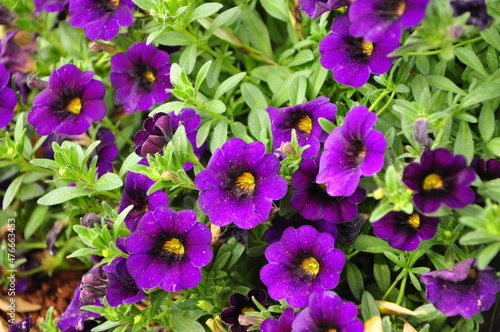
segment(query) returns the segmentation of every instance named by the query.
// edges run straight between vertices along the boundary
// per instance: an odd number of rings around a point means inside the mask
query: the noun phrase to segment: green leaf
[[[305,63],[313,61],[315,59],[314,55],[312,51],[307,49],[299,52],[294,56],[293,60],[289,63],[288,67],[293,67],[301,65]]]
[[[488,82],[480,85],[476,87],[473,91],[471,91],[465,96],[460,105],[461,108],[466,109],[473,105],[495,98],[499,97],[498,92],[500,89],[500,83],[492,83]]]
[[[377,254],[375,255],[374,270],[374,276],[377,284],[381,292],[386,292],[390,286],[391,278],[390,268],[387,264],[383,255]]]
[[[473,231],[464,235],[460,238],[459,243],[463,245],[479,245],[493,242],[499,240],[481,231]]]
[[[27,222],[24,231],[24,235],[26,240],[28,240],[37,230],[45,221],[49,207],[45,205],[37,205],[31,214],[30,217]]]
[[[287,3],[283,0],[261,0],[262,5],[266,11],[268,13],[275,18],[285,22],[288,22],[290,13],[289,12]]]
[[[496,180],[489,181],[485,183],[480,187],[479,186],[478,192],[480,195],[488,197],[500,203],[500,179],[494,179]]]
[[[212,60],[206,62],[200,69],[196,77],[195,84],[197,91],[205,79],[210,69],[212,62]]]
[[[468,122],[461,120],[459,128],[457,135],[454,146],[454,150],[455,154],[460,154],[464,155],[469,163],[471,162],[474,154],[474,143],[471,131]]]
[[[241,90],[243,98],[248,106],[253,110],[262,110],[266,109],[268,104],[264,95],[259,88],[254,85],[250,83],[243,83],[241,86]]]
[[[197,45],[190,45],[184,49],[180,57],[179,62],[179,63],[188,75],[191,74],[191,73],[194,68],[196,62],[197,56]]]
[[[361,272],[357,266],[350,262],[347,262],[346,266],[347,274],[347,279],[348,285],[351,291],[356,299],[360,299],[361,295],[364,290],[363,276],[362,276]]]
[[[12,202],[20,188],[23,180],[26,174],[22,174],[16,178],[11,182],[4,195],[3,199],[2,210],[6,210]]]
[[[260,16],[253,10],[248,7],[242,7],[240,17],[241,21],[238,27],[238,35],[247,40],[252,45],[257,49],[263,52],[268,55],[272,55],[273,53],[271,46],[271,42],[267,26],[262,20]]]
[[[484,30],[483,29],[480,33],[483,38],[486,42],[494,47],[499,51],[500,51],[500,36],[498,31],[495,27],[491,27],[491,28]]]
[[[429,75],[425,77],[429,83],[430,86],[443,90],[453,92],[457,94],[465,94],[465,92],[449,79],[443,76],[435,75]]]
[[[221,147],[227,140],[227,134],[228,124],[226,119],[223,119],[218,123],[214,129],[211,139],[210,144],[210,151],[213,153],[216,149]]]
[[[248,126],[251,134],[259,141],[262,133],[268,133],[270,129],[270,121],[269,114],[263,109],[256,109],[251,111],[250,112],[248,118]]]
[[[500,250],[500,242],[496,242],[488,245],[488,246],[481,250],[481,251],[477,256],[477,264],[479,269],[484,269],[498,253]]]
[[[60,166],[56,161],[49,159],[34,159],[29,162],[32,164],[39,167],[53,169],[53,170],[57,170],[61,167]]]
[[[203,124],[199,127],[196,138],[196,143],[197,147],[201,147],[206,140],[210,132],[212,123],[215,120],[209,120],[209,121],[202,123]]]
[[[500,137],[496,137],[492,139],[487,143],[487,145],[488,149],[494,154],[499,157],[500,157]]]
[[[227,108],[225,104],[222,101],[218,100],[212,100],[205,104],[205,107],[211,112],[217,114],[224,114]]]
[[[242,72],[234,75],[230,77],[220,84],[215,93],[214,98],[215,99],[219,99],[222,95],[238,85],[242,79],[246,76],[246,72]]]
[[[220,10],[223,6],[222,4],[216,3],[205,3],[200,6],[194,9],[190,16],[188,20],[188,24],[196,20],[210,16]]]
[[[118,175],[118,174],[113,173],[109,172],[101,176],[94,185],[94,189],[98,191],[109,191],[120,187],[124,184],[123,183],[121,179]]]
[[[79,236],[84,243],[85,244],[90,246],[91,244],[92,246],[92,241],[94,238],[95,232],[84,226],[80,225],[74,225],[73,228],[74,230]]]
[[[303,76],[298,76],[292,81],[290,91],[289,90],[290,95],[290,102],[292,105],[296,105],[301,104],[304,102],[307,88],[307,79]]]
[[[372,294],[367,291],[364,291],[362,295],[361,308],[363,318],[365,321],[369,319],[374,316],[380,316],[380,312],[377,304]]]
[[[319,61],[314,62],[311,68],[312,72],[308,79],[309,80],[308,89],[308,95],[310,101],[316,98],[324,84],[329,72],[330,71],[323,67]]]
[[[80,248],[65,258],[89,257],[88,256],[94,254],[101,254],[102,252],[102,251],[98,249],[88,248]]]
[[[77,187],[61,187],[55,189],[38,199],[37,203],[43,205],[56,205],[67,201],[74,198],[85,196],[90,196],[91,192],[87,190]]]
[[[155,0],[133,0],[133,1],[136,5],[142,9],[146,10],[150,10],[150,9],[154,8],[154,6],[156,2]]]
[[[240,11],[239,7],[233,7],[219,14],[212,22],[209,29],[208,28],[208,33],[209,35],[213,33],[217,28],[223,25],[230,25],[233,21],[239,17]]]
[[[356,249],[360,251],[371,253],[384,253],[388,251],[391,252],[399,253],[400,251],[389,246],[389,244],[385,241],[376,237],[362,234],[357,237],[355,241],[351,246]]]
[[[486,142],[492,139],[495,129],[495,109],[489,105],[485,105],[481,110],[479,117],[478,128],[482,139]]]
[[[189,45],[193,44],[193,41],[187,36],[181,32],[177,31],[168,31],[163,33],[156,37],[155,41],[159,43],[160,44],[168,46],[182,46]]]
[[[173,330],[175,331],[192,332],[205,332],[205,330],[203,326],[195,320],[192,319],[178,314],[177,313],[173,313]]]
[[[473,50],[468,48],[462,47],[458,47],[460,48],[455,48],[455,54],[461,62],[472,68],[478,72],[485,77],[489,76],[481,62],[481,61]]]

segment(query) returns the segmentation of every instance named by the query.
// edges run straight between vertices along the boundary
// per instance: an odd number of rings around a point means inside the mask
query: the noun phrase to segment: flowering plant
[[[496,303],[500,286],[500,116],[500,2],[479,0],[185,0],[4,0],[0,6],[0,234],[2,287],[18,297],[28,296],[45,275],[49,283],[70,269],[79,271],[63,306],[45,301],[34,312],[19,311],[17,316],[0,315],[11,331],[27,331],[35,324],[42,331],[372,331],[492,331],[500,325],[500,312]]]

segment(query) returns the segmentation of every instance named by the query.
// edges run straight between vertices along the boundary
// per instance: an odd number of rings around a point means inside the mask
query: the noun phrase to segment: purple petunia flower
[[[25,317],[20,321],[16,323],[11,324],[8,329],[8,332],[29,332],[33,326],[31,317]]]
[[[171,209],[159,207],[152,212],[147,212],[140,221],[136,230],[127,238],[125,243],[126,249],[130,254],[126,261],[126,267],[138,287],[149,288],[160,287],[167,291],[179,291],[196,286],[202,279],[201,267],[210,263],[213,255],[211,247],[211,233],[209,227],[197,221],[196,212],[189,210],[184,210],[177,212]]]
[[[12,119],[14,113],[14,109],[17,103],[16,93],[9,87],[7,86],[10,79],[10,74],[2,64],[0,64],[0,118],[0,128],[6,127]]]
[[[8,71],[12,74],[23,74],[18,77],[24,78],[25,74],[36,69],[35,63],[30,53],[31,52],[35,51],[36,47],[33,41],[25,46],[21,46],[16,43],[15,38],[18,32],[18,30],[7,31],[5,38],[0,40],[0,64],[3,64]]]
[[[100,128],[100,130],[98,131],[96,139],[102,141],[95,149],[92,153],[88,161],[89,165],[94,156],[98,156],[97,165],[97,173],[99,178],[106,173],[113,172],[113,163],[118,156],[118,149],[115,143],[115,135],[109,130],[105,128]]]
[[[349,196],[341,196],[333,197],[327,194],[326,185],[316,183],[315,180],[318,173],[318,166],[315,160],[309,159],[304,159],[300,164],[300,168],[292,175],[291,182],[294,191],[290,200],[290,205],[296,210],[305,218],[311,220],[315,220],[324,219],[330,222],[337,223],[345,222],[354,218],[358,212],[357,204],[363,200],[365,195],[365,190],[361,188],[356,188],[353,194]]]
[[[130,205],[134,206],[124,220],[127,227],[131,232],[135,231],[137,224],[147,211],[153,211],[157,208],[162,207],[167,207],[169,203],[169,198],[162,190],[158,190],[149,195],[147,193],[149,189],[156,183],[146,176],[138,173],[128,172],[127,173],[125,180],[124,188],[119,205],[118,214]],[[140,162],[141,164],[148,163],[147,162]]]
[[[363,38],[354,36],[349,31],[351,24],[347,14],[342,14],[333,21],[331,28],[331,33],[324,37],[319,46],[319,50],[321,54],[320,61],[323,67],[333,71],[334,79],[342,84],[358,88],[364,85],[368,80],[371,73],[379,75],[388,71],[392,64],[392,59],[386,56],[399,47],[399,41],[397,37],[389,36],[377,42],[371,42],[363,40]]]
[[[247,143],[239,138],[232,138],[214,152],[205,170],[198,173],[195,179],[195,185],[201,192],[199,198],[199,204],[202,211],[207,214],[213,224],[223,226],[233,222],[240,228],[249,229],[268,219],[273,200],[281,199],[287,192],[287,181],[279,175],[279,162],[278,157],[270,153],[265,153],[265,145],[260,142]]]
[[[470,166],[474,169],[477,174],[482,181],[489,181],[500,178],[500,162],[495,159],[481,159],[475,156],[472,161]]]
[[[136,112],[138,110],[147,110],[156,103],[162,103],[166,101],[171,93],[165,90],[172,88],[170,81],[170,72],[169,53],[159,50],[152,44],[147,45],[146,42],[136,43],[129,47],[125,53],[117,53],[111,59],[111,69],[110,80],[113,87],[116,91],[115,100],[118,104],[123,104],[125,112],[129,114]]]
[[[279,319],[270,318],[263,321],[260,327],[260,332],[291,332],[292,328],[292,323],[296,314],[292,308],[288,308],[283,311]]]
[[[139,302],[146,297],[146,295],[143,290],[138,288],[132,277],[128,271],[126,265],[126,258],[120,257],[112,261],[109,265],[103,266],[103,269],[109,281],[109,286],[106,292],[106,300],[110,306],[115,307],[122,304]]]
[[[37,13],[42,11],[51,12],[59,12],[63,10],[65,6],[69,3],[69,0],[34,0],[34,2],[36,9],[34,12]]]
[[[55,133],[73,135],[79,135],[84,133],[90,126],[93,121],[99,121],[103,119],[106,114],[106,107],[103,100],[105,93],[105,89],[104,84],[92,78],[95,74],[90,71],[83,72],[75,66],[71,64],[67,64],[51,72],[49,79],[49,86],[38,94],[33,101],[33,107],[28,115],[28,121],[31,125],[35,126],[39,135],[47,135],[51,133]]]
[[[78,28],[83,28],[86,36],[91,40],[96,40],[101,39],[107,41],[111,40],[118,34],[120,27],[128,27],[132,25],[134,18],[133,10],[136,5],[130,0],[72,0],[69,4],[69,11],[72,16],[68,21],[72,26]]]
[[[355,37],[363,37],[366,41],[377,42],[387,38],[394,38],[399,41],[403,28],[409,28],[415,26],[421,22],[425,16],[426,10],[429,0],[356,0],[349,8],[348,13],[351,24],[350,31]]]
[[[380,238],[386,239],[391,247],[401,250],[410,251],[417,249],[421,241],[430,239],[434,237],[437,231],[437,226],[439,222],[439,218],[433,217],[428,217],[421,214],[416,211],[409,215],[401,211],[391,211],[383,217],[372,224],[375,235]]]
[[[454,13],[454,17],[458,17],[465,13],[471,13],[466,22],[467,24],[474,25],[478,27],[483,30],[487,29],[493,22],[493,17],[488,14],[487,9],[487,4],[485,0],[467,0],[463,1],[450,1],[450,4],[453,9]]]
[[[359,332],[364,331],[364,325],[357,317],[358,311],[355,304],[351,302],[344,302],[334,291],[325,291],[320,293],[311,294],[309,298],[309,306],[297,314],[297,316],[293,322],[292,327],[292,332],[324,331]]]
[[[422,155],[419,163],[415,162],[405,167],[403,174],[403,183],[410,189],[414,191],[412,198],[416,207],[424,213],[432,213],[438,210],[443,204],[451,208],[458,209],[470,204],[474,201],[475,197],[474,191],[470,188],[470,184],[475,180],[476,175],[473,169],[467,166],[466,158],[461,155],[453,155],[449,150],[442,148],[434,150],[427,150]]]
[[[427,285],[426,290],[427,300],[433,304],[436,308],[448,316],[454,316],[458,314],[467,319],[480,312],[488,310],[495,302],[495,295],[500,289],[500,281],[494,269],[489,266],[480,271],[476,265],[476,258],[470,258],[459,263],[452,269],[446,269],[425,273],[420,276],[423,283]]]
[[[295,308],[307,307],[308,298],[310,294],[337,287],[340,277],[340,273],[344,266],[346,260],[342,251],[334,248],[334,239],[329,233],[321,233],[312,227],[306,225],[295,229],[291,227],[285,230],[280,241],[269,245],[265,252],[265,256],[270,263],[264,266],[260,272],[261,281],[267,286],[270,297],[276,300],[285,299],[289,305]]]
[[[301,6],[301,10],[303,11],[313,19],[315,19],[322,15],[323,13],[337,9],[343,7],[348,6],[355,0],[298,0]]]
[[[320,117],[334,121],[337,110],[336,104],[328,103],[329,99],[321,96],[312,101],[297,105],[278,109],[271,106],[267,108],[267,112],[269,113],[272,127],[273,143],[274,150],[278,149],[283,143],[291,141],[292,128],[296,130],[297,138],[299,146],[311,145],[302,154],[302,158],[312,158],[316,156],[320,147],[320,142],[324,142],[328,135],[321,127],[318,121]],[[278,152],[283,156],[283,152]]]
[[[322,155],[319,165],[319,172],[316,178],[316,183],[326,183],[326,191],[331,196],[351,196],[356,190],[361,176],[370,176],[375,174],[381,170],[384,164],[384,153],[386,146],[386,141],[383,134],[380,131],[372,129],[377,119],[376,114],[372,113],[364,106],[357,106],[348,112],[341,127],[336,127],[330,134],[325,143],[325,149]]]
[[[247,317],[246,312],[254,312],[259,310],[252,300],[252,296],[261,304],[265,307],[268,307],[267,300],[267,295],[265,291],[260,289],[251,289],[247,295],[239,293],[235,293],[230,297],[229,302],[231,307],[226,309],[222,311],[221,316],[221,320],[226,324],[231,326],[231,332],[243,332],[247,331],[250,327],[250,325],[241,325],[239,320],[240,316]]]
[[[329,233],[335,239],[337,238],[338,234],[337,226],[340,224],[334,224],[323,219],[314,221],[306,219],[297,213],[288,218],[279,216],[274,217],[272,221],[272,227],[267,230],[263,237],[263,240],[270,244],[276,242],[280,241],[283,233],[288,227],[298,228],[302,226],[307,225],[314,227],[318,231],[322,233]]]

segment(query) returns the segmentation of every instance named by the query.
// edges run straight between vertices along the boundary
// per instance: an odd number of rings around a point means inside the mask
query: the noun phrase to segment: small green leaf
[[[219,99],[222,95],[238,85],[242,79],[246,76],[246,72],[242,72],[234,75],[230,77],[220,84],[216,91],[215,96],[214,94],[214,99]]]
[[[196,62],[197,56],[197,45],[190,45],[184,49],[180,57],[179,62],[179,63],[188,75],[191,74],[191,73],[194,68]]]
[[[289,90],[290,95],[290,102],[292,105],[296,105],[301,104],[304,102],[307,88],[307,79],[303,76],[298,76],[292,81],[290,91]]]
[[[454,150],[455,154],[460,154],[464,155],[469,163],[471,162],[474,154],[474,143],[471,131],[468,122],[461,120],[459,128],[457,135],[454,146]]]
[[[485,105],[481,110],[479,117],[478,128],[482,139],[486,142],[492,139],[495,129],[495,110],[489,105]]]
[[[200,69],[196,77],[195,84],[197,91],[205,79],[210,69],[212,62],[212,60],[206,62]]]
[[[211,126],[214,120],[209,120],[209,121],[202,123],[203,124],[199,127],[196,138],[196,143],[197,147],[201,147],[206,140],[210,132],[211,128]]]
[[[268,13],[275,18],[285,22],[288,22],[290,13],[289,12],[287,3],[283,0],[262,0],[260,1],[267,13]]]
[[[253,110],[262,110],[266,109],[268,104],[264,95],[259,88],[254,85],[250,83],[243,83],[241,86],[241,90],[243,98],[248,106]]]
[[[498,92],[500,89],[500,83],[492,83],[488,82],[482,84],[478,86],[472,91],[471,91],[465,96],[460,105],[461,108],[466,109],[473,105],[498,97]]]
[[[443,76],[435,75],[429,75],[425,77],[429,83],[430,86],[443,90],[453,92],[457,94],[465,94],[465,92],[449,79]]]
[[[220,10],[223,6],[222,4],[216,3],[205,3],[200,6],[194,9],[189,18],[188,23],[190,23],[196,20],[210,16]]]
[[[24,232],[25,239],[28,240],[38,229],[45,222],[47,214],[49,207],[46,205],[37,205],[31,214],[25,227]]]
[[[484,67],[481,61],[473,50],[468,48],[462,47],[458,47],[460,48],[455,48],[455,54],[461,62],[472,68],[478,72],[485,77],[489,76]]]
[[[351,246],[356,249],[360,251],[371,253],[379,253],[394,252],[399,253],[400,251],[389,246],[389,244],[385,241],[376,237],[368,235],[364,235],[362,234],[357,237],[355,241]]]
[[[38,199],[37,203],[43,205],[56,205],[67,201],[74,198],[85,196],[90,196],[91,192],[87,190],[77,187],[60,187],[53,190],[42,197]]]
[[[214,129],[211,139],[210,144],[210,151],[213,153],[216,149],[221,147],[227,140],[227,134],[228,124],[226,119],[223,119],[218,123]]]
[[[500,157],[500,137],[496,137],[492,139],[487,143],[487,145],[488,149],[494,154],[499,157]]]
[[[2,210],[6,210],[12,202],[20,188],[23,180],[25,176],[25,174],[23,174],[14,179],[10,184],[5,193],[3,199]]]
[[[224,114],[227,108],[225,104],[222,101],[218,100],[212,100],[205,104],[206,109],[213,113],[218,114]]]
[[[500,242],[495,242],[490,244],[486,247],[481,250],[481,251],[477,256],[477,264],[479,269],[484,269],[498,253],[500,250]]]
[[[363,318],[365,321],[369,319],[374,316],[380,316],[380,312],[377,304],[372,294],[367,291],[364,291],[362,295],[361,308]]]
[[[187,36],[181,32],[177,31],[168,31],[158,35],[154,40],[160,44],[168,46],[182,46],[189,45],[193,44],[193,41]]]
[[[94,189],[98,191],[109,191],[120,187],[124,184],[123,183],[121,179],[118,175],[118,174],[113,173],[109,172],[101,176],[94,185]]]
[[[358,299],[360,298],[362,293],[364,290],[363,276],[362,276],[361,272],[357,266],[350,262],[347,262],[346,266],[347,274],[347,279],[348,285],[355,298]]]

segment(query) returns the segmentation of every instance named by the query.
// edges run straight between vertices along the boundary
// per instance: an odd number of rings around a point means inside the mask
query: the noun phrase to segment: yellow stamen
[[[236,182],[237,186],[243,191],[247,192],[251,192],[255,187],[255,180],[254,176],[250,173],[249,172],[245,172],[238,176],[236,180]]]
[[[467,277],[468,278],[475,279],[477,276],[476,270],[475,269],[471,269],[468,274]]]
[[[153,73],[150,71],[146,71],[148,70],[144,71],[142,75],[146,78],[149,83],[151,84],[155,81],[155,77]]]
[[[414,213],[410,215],[407,220],[408,224],[413,228],[416,229],[419,227],[420,223],[420,216],[416,213]]]
[[[309,257],[305,259],[301,262],[300,266],[307,274],[311,276],[315,276],[319,273],[320,267],[320,265],[317,260],[313,257]]]
[[[361,47],[362,45],[362,49],[363,53],[367,55],[367,56],[371,56],[373,49],[373,43],[371,42],[363,41]]]
[[[71,112],[75,114],[79,114],[82,108],[81,99],[77,97],[76,97],[72,99],[71,99],[68,104],[66,108],[69,112]]]
[[[256,310],[254,308],[250,307],[245,307],[241,309],[241,315],[243,316],[247,316],[246,313],[247,312],[255,312]]]
[[[395,12],[396,15],[400,17],[404,12],[406,8],[406,4],[405,1],[400,1],[397,5],[394,12]]]
[[[330,328],[325,331],[327,332],[337,332],[337,329],[333,328]]]
[[[183,255],[185,252],[184,246],[180,240],[176,238],[172,238],[172,239],[166,241],[163,245],[163,249],[168,252],[171,253],[179,255]]]
[[[311,132],[312,128],[312,122],[311,118],[307,115],[304,115],[297,123],[297,129],[298,129],[308,134]]]
[[[444,184],[442,179],[441,176],[435,173],[431,173],[424,178],[423,184],[422,186],[424,190],[440,189],[444,187]]]
[[[321,189],[326,191],[327,187],[327,183],[320,183],[322,184],[318,184],[318,185]]]
[[[120,0],[110,0],[110,2],[112,6],[112,7],[116,9],[119,5],[120,4]]]

